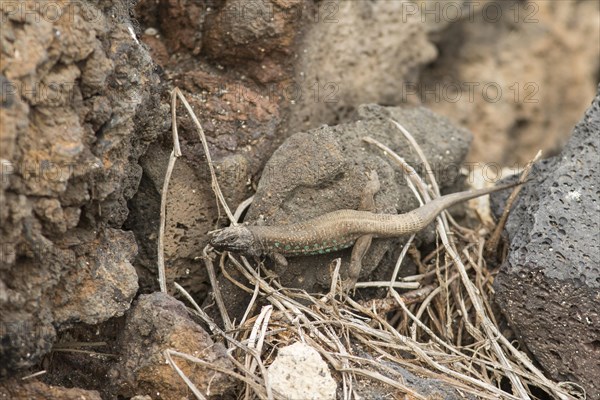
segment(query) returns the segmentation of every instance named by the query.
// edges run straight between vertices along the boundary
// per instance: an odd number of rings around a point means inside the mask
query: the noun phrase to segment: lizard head
[[[243,253],[251,255],[257,255],[255,240],[254,236],[250,230],[244,226],[239,225],[225,228],[215,233],[210,239],[210,245],[218,250],[225,251],[230,251]]]

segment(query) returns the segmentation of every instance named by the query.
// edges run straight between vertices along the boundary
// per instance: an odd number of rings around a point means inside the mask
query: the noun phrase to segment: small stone
[[[158,30],[156,28],[150,27],[144,31],[145,36],[146,35],[151,36],[156,36],[158,34]]]
[[[288,399],[335,399],[337,385],[330,373],[328,366],[315,349],[301,342],[297,342],[279,350],[279,354],[269,368],[268,371],[269,378],[273,389],[282,394]]]

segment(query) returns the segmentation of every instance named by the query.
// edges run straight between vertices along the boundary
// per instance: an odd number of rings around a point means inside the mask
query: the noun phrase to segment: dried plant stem
[[[331,266],[332,281],[328,293],[314,296],[302,290],[283,287],[273,275],[264,278],[264,266],[259,262],[255,267],[245,258],[226,253],[220,260],[222,275],[251,296],[242,319],[237,323],[229,319],[225,301],[216,299],[226,330],[221,329],[178,284],[174,285],[194,306],[193,312],[206,322],[214,334],[222,338],[230,348],[227,354],[235,370],[227,370],[187,354],[169,350],[164,356],[198,399],[203,395],[175,363],[173,358],[177,357],[230,376],[243,384],[243,391],[237,394],[239,398],[282,399],[284,395],[271,388],[266,369],[277,349],[286,344],[300,341],[314,348],[330,366],[339,372],[342,397],[348,400],[357,395],[364,377],[388,388],[391,396],[424,399],[428,396],[405,382],[399,369],[436,379],[453,388],[461,395],[467,394],[482,399],[529,399],[529,386],[538,386],[562,400],[573,399],[564,385],[549,380],[499,332],[488,300],[491,275],[485,268],[484,253],[485,242],[479,233],[459,226],[443,213],[436,220],[436,229],[442,244],[430,254],[422,258],[419,252],[410,252],[413,258],[418,257],[419,274],[397,280],[400,266],[409,248],[409,243],[403,248],[390,280],[385,282],[361,283],[364,287],[381,285],[388,288],[389,297],[361,303],[339,293],[339,275],[341,260],[335,259]],[[439,195],[439,188],[426,158],[410,133],[399,124],[394,122],[413,146],[426,167],[431,190],[407,162],[382,144],[370,138],[363,139],[379,147],[405,172],[408,182],[420,203],[427,203]],[[245,201],[232,216],[221,196],[203,135],[199,133],[205,149],[215,192],[234,225],[251,200]],[[205,248],[203,255],[215,294],[220,294],[212,262]],[[395,309],[400,309],[401,324],[392,323],[381,315]],[[226,260],[249,284],[239,282],[230,275],[225,267]],[[509,379],[514,392],[508,393],[500,387],[502,379]],[[402,294],[397,291],[407,287],[413,290]],[[192,108],[182,99],[190,114]],[[200,132],[199,122],[192,116]],[[183,95],[174,91],[173,97]]]
[[[160,217],[158,241],[157,257],[158,279],[161,292],[165,293],[167,292],[165,267],[164,260],[164,240],[166,220],[166,207],[168,195],[168,189],[173,169],[177,158],[181,157],[182,154],[180,148],[176,118],[176,99],[175,90],[171,94],[171,121],[173,148],[170,154],[162,189],[161,196]]]
[[[451,244],[446,232],[447,223],[444,222],[440,216],[437,219],[438,230],[445,248],[450,258],[454,260],[462,280],[470,299],[474,306],[478,317],[482,320],[483,326],[488,338],[506,373],[514,388],[522,399],[529,399],[529,396],[522,383],[514,373],[502,349],[497,343],[496,338],[500,333],[490,322],[478,297],[474,286],[467,276],[465,267],[456,253],[455,249]],[[393,121],[394,123],[409,140],[421,158],[421,160],[425,165],[429,165],[422,151],[412,136],[397,122]],[[413,181],[421,190],[426,202],[430,200],[424,184],[416,174],[409,174]],[[428,167],[429,179],[434,188],[438,188],[435,192],[440,193],[434,176]],[[402,158],[398,156],[390,149],[386,147],[386,152],[395,160],[405,162]],[[366,141],[377,144],[373,139],[367,138]],[[464,319],[467,324],[469,319]]]
[[[227,308],[223,299],[218,282],[215,271],[213,262],[208,254],[208,250],[209,246],[205,246],[202,252],[203,256],[203,260],[208,274],[210,283],[213,290],[213,296],[218,308],[225,327],[227,330],[231,330],[234,328],[228,313]]]
[[[494,231],[488,240],[486,246],[486,252],[489,254],[494,254],[497,250],[501,235],[509,216],[513,204],[524,185],[515,186],[507,201],[502,215],[499,220]],[[542,152],[540,149],[532,160],[526,165],[519,179],[520,182],[525,182],[533,166],[542,156]]]
[[[193,110],[182,93],[177,87],[172,91],[181,101],[195,125],[206,157],[211,177],[211,186],[221,206],[222,206],[230,221],[235,224],[235,219],[229,208],[220,188],[214,168],[212,160],[204,132],[200,123]]]

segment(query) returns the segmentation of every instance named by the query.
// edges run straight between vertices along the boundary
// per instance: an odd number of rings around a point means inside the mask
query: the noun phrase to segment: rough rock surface
[[[413,135],[427,156],[442,188],[447,189],[462,182],[459,167],[467,152],[471,136],[469,132],[455,127],[448,120],[420,107],[402,108],[387,108],[375,105],[360,106],[353,122],[330,127],[326,126],[293,135],[275,152],[265,167],[251,207],[245,219],[253,224],[261,215],[266,225],[292,223],[340,209],[357,209],[367,180],[366,173],[372,169],[378,172],[381,188],[375,197],[376,213],[402,213],[418,207],[418,203],[405,182],[402,171],[386,158],[380,150],[362,141],[362,137],[370,136],[393,149],[422,174],[420,161],[408,142],[388,118],[393,118],[405,126]],[[342,276],[345,276],[350,256],[351,248],[334,254],[289,258],[287,268],[273,264],[272,268],[284,286],[301,288],[311,292],[327,290],[330,286],[330,264],[333,259],[342,256]],[[360,278],[369,280],[388,279],[404,238],[375,239],[364,259]],[[245,308],[245,299],[227,279],[222,279],[222,289],[235,315]],[[431,229],[420,233],[419,239],[433,241]]]
[[[261,215],[265,224],[286,224],[304,220],[340,209],[357,209],[367,178],[366,173],[372,169],[378,172],[381,188],[375,197],[376,207],[375,212],[402,213],[418,207],[418,203],[405,183],[402,171],[386,158],[380,150],[362,141],[363,136],[371,136],[394,150],[422,174],[421,162],[408,142],[388,119],[393,118],[411,132],[427,156],[442,188],[447,189],[460,183],[462,177],[459,172],[459,167],[467,151],[471,136],[468,131],[454,127],[448,120],[420,107],[400,108],[387,108],[374,105],[360,106],[354,122],[330,127],[326,126],[292,136],[275,152],[265,167],[255,195],[254,201],[245,218],[249,221],[257,221]],[[345,265],[351,250],[347,250],[336,255],[329,255],[291,258],[287,268],[277,272],[288,285],[302,287],[310,291],[317,289],[316,283],[329,287],[329,262],[341,254]],[[369,276],[390,249],[403,241],[397,239],[374,240],[372,251],[368,253],[363,263],[362,277]]]
[[[435,400],[475,400],[475,397],[463,391],[459,391],[442,380],[434,379],[417,375],[407,370],[402,366],[390,361],[384,361],[380,359],[376,361],[379,362],[386,368],[381,368],[378,372],[387,377],[394,380],[399,381],[416,392],[428,399]],[[381,384],[380,382],[369,379],[363,379],[359,378],[356,382],[355,389],[362,399],[369,400],[378,400],[392,396],[392,398],[406,398],[411,399],[411,396],[407,396],[405,392],[391,392],[390,386]],[[359,356],[375,360],[371,354],[367,352],[360,351]]]
[[[586,108],[600,76],[600,50],[597,43],[600,32],[599,3],[595,1],[463,1],[461,10],[458,2],[421,1],[419,5],[406,9],[409,14],[418,13],[439,51],[439,57],[421,73],[421,81],[410,81],[402,93],[408,101],[418,98],[432,110],[471,130],[475,137],[469,157],[471,161],[496,162],[511,165],[516,162],[525,163],[542,147],[546,154],[557,153],[564,145],[570,131]]]
[[[418,80],[419,68],[436,57],[436,50],[427,37],[425,27],[415,15],[407,15],[402,12],[409,2],[403,0],[399,1],[376,0],[372,1],[326,1],[318,3],[318,8],[312,17],[312,23],[307,31],[297,52],[296,75],[292,85],[286,92],[287,100],[291,103],[289,125],[291,132],[306,131],[325,123],[331,125],[346,121],[359,105],[369,103],[396,105],[403,103],[405,82]]]
[[[196,112],[208,137],[209,147],[219,174],[223,192],[232,208],[249,196],[268,157],[288,134],[316,127],[321,123],[339,121],[341,115],[348,116],[355,107],[366,102],[397,103],[398,73],[414,76],[418,66],[432,59],[435,53],[420,25],[393,15],[401,2],[317,2],[272,0],[256,2],[237,0],[204,3],[143,0],[136,5],[136,15],[149,33],[142,36],[157,61],[173,79],[173,84],[181,88]],[[176,279],[193,295],[204,296],[207,280],[204,268],[196,259],[207,242],[206,232],[216,228],[219,212],[209,182],[208,170],[193,125],[180,108],[180,133],[183,155],[173,173],[168,204],[165,256],[168,267],[168,280]],[[144,292],[155,287],[156,224],[164,171],[171,145],[168,133],[164,141],[151,146],[141,163],[145,172],[137,195],[132,202],[132,212],[126,226],[135,231],[140,247],[139,263],[140,284]],[[363,70],[378,70],[367,78]]]
[[[9,380],[0,384],[0,399],[5,400],[26,400],[35,399],[58,400],[103,400],[98,392],[75,388],[67,388],[48,385],[41,382],[34,381],[25,383],[14,380]]]
[[[291,85],[293,59],[290,55],[297,37],[307,22],[312,2],[271,0],[256,2],[233,0],[215,2],[169,1],[142,0],[136,5],[135,14],[145,28],[142,40],[149,46],[156,60],[164,69],[171,85],[179,87],[187,98],[203,126],[214,163],[220,178],[221,187],[232,208],[250,195],[253,183],[268,157],[280,142],[282,135],[280,128],[284,88]],[[210,176],[195,126],[182,107],[178,107],[178,122],[183,156],[178,162],[171,178],[167,207],[165,259],[168,266],[167,281],[176,280],[192,294],[202,299],[206,294],[206,273],[202,263],[196,260],[207,243],[206,232],[214,229],[218,223],[219,210],[210,185]],[[131,203],[132,212],[126,226],[135,232],[140,245],[140,254],[137,261],[142,291],[156,290],[156,227],[159,221],[159,207],[165,169],[172,145],[167,116],[162,140],[153,144],[141,161],[144,171],[139,191]],[[170,99],[165,95],[162,102],[169,104]]]
[[[128,214],[127,201],[135,193],[142,171],[136,161],[156,134],[152,114],[158,109],[152,85],[157,81],[150,56],[135,39],[125,2],[78,3],[59,1],[52,3],[52,10],[35,2],[12,2],[13,7],[0,7],[2,29],[0,35],[0,74],[2,101],[0,105],[0,156],[2,167],[0,194],[0,313],[2,317],[0,352],[0,375],[10,374],[34,364],[49,350],[57,332],[80,322],[95,324],[124,313],[137,291],[137,277],[131,261],[137,251],[134,236],[120,229]]]
[[[135,304],[128,313],[121,341],[124,347],[119,376],[121,383],[120,394],[125,396],[148,395],[154,397],[156,393],[160,393],[160,398],[168,400],[187,398],[192,395],[186,384],[165,360],[164,350],[170,349],[191,355],[211,364],[230,370],[234,368],[226,353],[226,348],[220,343],[215,343],[205,331],[192,320],[184,304],[169,296],[162,293],[154,293],[150,295],[140,295]],[[204,395],[210,398],[220,398],[234,387],[230,377],[205,366],[196,365],[174,356],[173,360]]]
[[[590,399],[600,397],[600,386],[597,379],[600,374],[600,245],[600,167],[598,163],[598,150],[600,146],[600,85],[597,96],[582,120],[575,128],[568,144],[560,155],[543,164],[532,173],[536,181],[526,185],[506,227],[510,237],[510,253],[495,282],[496,299],[518,336],[553,379],[575,381],[585,388]],[[497,204],[502,196],[493,196]]]
[[[331,374],[327,364],[315,349],[301,342],[297,342],[279,349],[277,356],[268,369],[269,380],[272,385],[273,390],[285,395],[288,399],[335,399],[337,385]]]

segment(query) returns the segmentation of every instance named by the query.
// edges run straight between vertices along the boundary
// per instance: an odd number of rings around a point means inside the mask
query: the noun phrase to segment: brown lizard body
[[[251,255],[267,254],[281,264],[286,264],[285,256],[300,256],[322,254],[338,251],[350,247],[356,242],[365,242],[359,250],[356,245],[354,251],[360,253],[360,256],[352,255],[352,261],[359,264],[350,268],[351,279],[357,278],[360,270],[360,261],[373,237],[380,238],[396,237],[420,231],[433,221],[442,211],[451,206],[464,201],[515,186],[515,183],[495,187],[454,193],[437,198],[412,211],[402,214],[378,214],[367,211],[347,210],[338,210],[304,221],[286,225],[264,226],[249,226],[241,225],[224,228],[211,238],[210,243],[215,249],[235,251]],[[367,188],[367,200],[363,199],[362,208],[373,208],[372,196],[379,187],[378,179],[375,185]]]

